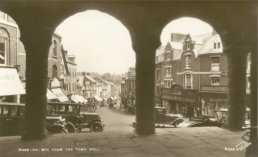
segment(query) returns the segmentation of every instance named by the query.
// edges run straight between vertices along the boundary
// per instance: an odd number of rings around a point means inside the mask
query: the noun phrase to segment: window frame
[[[192,74],[185,74],[184,77],[184,85],[185,89],[193,89],[193,78]],[[189,81],[190,84],[188,84],[188,79],[190,80]],[[187,76],[191,76],[188,78]],[[191,88],[188,88],[189,87]]]
[[[3,41],[3,48],[4,48],[3,52],[1,51],[0,50],[0,54],[4,54],[4,63],[0,63],[0,65],[7,65],[7,49],[6,51],[7,45],[7,38],[2,36],[0,36],[1,39],[2,37]]]
[[[185,69],[191,69],[192,58],[191,55],[186,55],[185,58]]]
[[[171,77],[172,76],[172,67],[165,67],[165,77]],[[169,74],[167,72],[169,72]],[[168,71],[167,70],[168,70]]]
[[[215,86],[220,85],[220,77],[218,76],[214,76],[210,77],[211,79],[211,85],[217,85]],[[215,79],[217,79],[219,80],[214,82]]]

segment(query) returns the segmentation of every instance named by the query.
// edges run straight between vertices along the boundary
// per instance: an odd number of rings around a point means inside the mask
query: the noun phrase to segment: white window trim
[[[188,41],[186,44],[186,50],[190,50],[190,43]]]
[[[191,76],[190,80],[190,84],[191,88],[190,89],[194,89],[193,88],[193,75],[192,74],[188,74],[188,73],[184,75],[184,88],[187,89],[188,89],[190,88],[187,88],[187,84],[186,83],[187,77],[185,76],[190,75]]]
[[[185,69],[191,69],[191,65],[192,61],[191,55],[185,55]],[[190,63],[190,65],[188,61],[191,60]],[[190,58],[191,59],[188,58],[189,56]]]
[[[171,77],[172,75],[172,68],[170,67],[165,67],[165,77]],[[169,69],[170,73],[171,74],[167,74],[167,69]]]
[[[172,84],[172,80],[167,80],[163,81],[165,82],[165,88],[171,88]],[[170,84],[169,85],[169,83],[170,83]]]
[[[4,57],[6,58],[4,58],[5,62],[4,64],[0,64],[1,65],[7,65],[7,49],[6,51],[7,43],[7,39],[5,37],[1,37],[4,39],[4,44],[5,48],[4,46],[5,52],[3,53],[5,53]]]

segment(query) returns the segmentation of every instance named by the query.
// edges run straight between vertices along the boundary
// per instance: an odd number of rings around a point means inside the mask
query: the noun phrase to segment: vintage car
[[[228,110],[225,108],[220,108],[219,110],[215,110],[215,115],[217,116],[204,116],[191,118],[191,123],[186,127],[196,127],[211,126],[215,126],[222,127],[226,121],[227,115]],[[245,123],[243,127],[250,126],[250,109],[248,108],[246,108],[245,121]]]
[[[49,102],[48,105],[52,107],[51,108],[49,111],[51,115],[60,115],[68,122],[72,123],[75,128],[76,131],[79,132],[83,130],[81,129],[88,128],[94,132],[99,132],[103,131],[104,127],[104,125],[98,113],[92,112],[83,112],[81,111],[82,107],[82,104],[75,103],[71,103],[67,102],[68,103],[53,102]]]
[[[76,132],[75,126],[70,122],[65,121],[65,119],[60,116],[47,116],[46,119],[46,127],[50,134],[51,133],[72,133]]]
[[[0,102],[0,136],[7,136],[22,135],[24,130],[25,122],[25,118],[24,114],[25,108],[25,104],[18,103]],[[46,119],[46,127],[50,133],[61,133],[74,132],[72,124],[68,122],[68,123],[60,116],[47,116]]]
[[[0,102],[0,136],[6,136],[21,135],[21,133],[22,133],[25,120],[24,113],[24,104],[12,103]]]
[[[178,127],[176,126],[184,121],[184,120],[182,115],[180,114],[171,114],[167,113],[166,108],[164,107],[155,107],[154,111],[155,117],[155,123],[157,127],[161,126],[165,126],[163,125],[166,124],[173,125],[174,127]]]
[[[155,127],[159,128],[160,126],[161,128],[168,127],[172,127],[170,126],[176,127],[181,123],[184,121],[183,116],[180,114],[169,114],[165,112],[167,112],[165,107],[155,107],[154,109],[155,123]],[[136,124],[136,122],[133,122],[132,125],[134,128]]]

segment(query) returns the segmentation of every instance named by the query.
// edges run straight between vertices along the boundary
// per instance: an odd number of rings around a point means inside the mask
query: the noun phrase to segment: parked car
[[[193,118],[190,120],[190,124],[186,127],[197,127],[212,126],[216,126],[220,127],[225,123],[221,121],[219,121],[216,117],[208,116],[204,116],[200,117]]]
[[[74,125],[70,122],[66,122],[65,119],[60,116],[47,116],[46,119],[46,126],[47,130],[51,133],[74,133],[76,130]]]
[[[168,125],[176,127],[181,123],[184,121],[183,116],[180,114],[170,114],[166,113],[166,108],[164,107],[155,107],[154,110],[155,122],[155,126],[158,127],[166,127],[166,125]],[[132,126],[135,127],[136,123],[137,122],[133,122]]]
[[[25,104],[15,103],[4,102],[0,102],[0,136],[7,136],[22,135],[25,125],[25,118],[24,114],[25,108]],[[47,116],[46,119],[46,123],[47,123],[46,127],[50,133],[60,133],[75,132],[70,128],[72,128],[72,124],[65,122],[66,121],[60,117],[62,116]]]
[[[215,110],[215,115],[217,116],[204,116],[191,118],[191,123],[186,127],[194,127],[211,126],[215,126],[222,127],[225,122],[227,117],[228,109],[224,108],[220,108],[219,110]],[[243,127],[250,126],[250,109],[248,108],[246,108],[245,123]]]
[[[22,133],[25,120],[24,113],[24,104],[2,102],[1,102],[0,103],[0,136],[6,136],[21,135]]]
[[[155,117],[155,124],[162,125],[160,124],[165,124],[174,125],[172,126],[177,127],[177,125],[183,122],[184,120],[182,115],[180,114],[171,114],[167,113],[166,108],[164,107],[155,107],[154,111]]]
[[[99,114],[98,113],[88,112],[81,112],[81,110],[82,104],[70,103],[66,103],[52,102],[47,104],[50,106],[51,106],[52,110],[49,112],[53,115],[60,115],[68,122],[72,123],[75,127],[76,131],[80,132],[82,129],[87,128],[94,132],[102,132],[104,128],[104,125]]]

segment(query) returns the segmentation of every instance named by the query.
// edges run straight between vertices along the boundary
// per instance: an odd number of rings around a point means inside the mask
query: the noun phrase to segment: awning
[[[16,95],[25,94],[25,90],[24,87],[23,87],[16,69],[15,68],[5,67],[0,67],[0,96]]]
[[[78,97],[81,103],[87,103],[88,101],[82,96],[78,95]]]
[[[77,95],[72,95],[71,98],[71,100],[75,102],[75,103],[79,103],[80,102],[78,98],[77,99]]]
[[[64,93],[62,89],[60,88],[54,88],[50,90],[55,94],[55,95],[60,102],[70,101],[69,100],[67,97]]]
[[[87,101],[83,96],[77,95],[72,95],[71,97],[72,101],[74,101],[76,103],[87,103]]]
[[[51,100],[52,99],[57,99],[57,96],[54,94],[48,89],[47,90],[47,99]]]
[[[102,101],[102,98],[98,96],[94,96],[94,98],[98,101]]]

